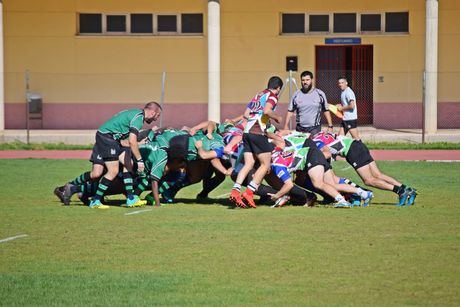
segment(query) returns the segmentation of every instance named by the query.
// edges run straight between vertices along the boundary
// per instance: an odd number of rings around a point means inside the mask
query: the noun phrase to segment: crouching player
[[[353,167],[366,185],[378,188],[384,190],[392,191],[398,195],[398,199],[397,206],[414,205],[417,194],[416,189],[412,188],[381,172],[371,155],[366,145],[359,140],[353,140],[352,138],[344,136],[338,136],[328,133],[321,132],[316,135],[313,138],[318,147],[324,152],[326,156],[337,155],[344,157],[349,164]]]

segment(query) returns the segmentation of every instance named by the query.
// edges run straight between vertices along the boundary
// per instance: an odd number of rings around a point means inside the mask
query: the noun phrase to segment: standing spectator
[[[321,115],[323,112],[328,124],[328,132],[332,132],[333,128],[332,121],[325,93],[319,89],[315,88],[313,85],[313,73],[309,71],[305,71],[301,73],[301,89],[295,92],[289,104],[285,122],[284,129],[289,129],[289,123],[295,111],[296,113],[296,130],[302,132],[307,132],[313,135],[321,131]]]
[[[344,77],[340,77],[338,80],[338,87],[342,90],[341,97],[341,105],[336,106],[338,110],[343,112],[344,115],[339,132],[339,135],[346,135],[349,131],[353,139],[359,140],[359,135],[357,127],[357,107],[355,94],[351,88],[348,85],[347,79]]]

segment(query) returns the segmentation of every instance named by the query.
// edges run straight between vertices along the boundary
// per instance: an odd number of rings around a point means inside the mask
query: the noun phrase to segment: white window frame
[[[144,12],[122,13],[104,13],[82,12],[77,12],[77,36],[191,36],[204,37],[204,24],[203,27],[203,32],[199,33],[182,33],[182,14],[202,14],[204,22],[204,13],[200,12],[171,13],[156,13]],[[100,14],[102,19],[101,24],[101,28],[102,28],[100,33],[80,33],[79,14]],[[131,33],[131,14],[152,14],[152,33]],[[107,32],[107,16],[125,16],[126,24],[126,32]],[[176,32],[170,31],[167,32],[163,31],[158,31],[158,16],[176,16]]]
[[[332,21],[332,17],[331,13],[327,13],[325,12],[323,13],[319,12],[315,12],[313,13],[306,13],[306,31],[307,35],[328,35],[332,33],[332,28],[333,24]],[[329,31],[326,32],[318,31],[311,32],[310,29],[310,23],[309,16],[317,16],[320,15],[328,15],[329,17],[329,26],[328,24]],[[308,28],[307,26],[308,23]]]
[[[385,33],[384,30],[385,21],[384,20],[384,13],[378,12],[365,12],[363,13],[358,13],[358,18],[357,22],[359,22],[359,33],[367,35],[367,34],[371,35],[374,34],[378,34]],[[363,15],[380,15],[380,31],[362,31],[361,28],[361,16]]]
[[[387,35],[409,35],[410,33],[410,11],[391,11],[389,12],[383,12],[382,15],[382,32],[386,34]],[[386,14],[389,13],[407,13],[408,15],[408,31],[406,32],[387,32],[385,28],[386,24]]]
[[[102,34],[105,35],[112,36],[129,35],[130,33],[130,14],[126,13],[108,13],[106,14],[102,14]],[[110,16],[125,16],[126,27],[126,31],[122,32],[110,31],[110,33],[107,29],[107,18]]]

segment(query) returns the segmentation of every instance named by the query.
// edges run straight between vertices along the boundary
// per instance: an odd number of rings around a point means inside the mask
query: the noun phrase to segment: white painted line
[[[134,211],[127,213],[124,214],[126,215],[130,215],[139,214],[145,212],[151,211],[154,209],[143,209],[145,210],[140,210]]]
[[[347,167],[341,169],[341,171],[343,171],[347,170],[351,168],[351,166],[347,166]]]
[[[2,243],[13,240],[24,237],[26,237],[29,235],[25,234],[21,234],[23,235],[19,235],[3,239],[0,240],[0,243]]]
[[[230,193],[226,193],[221,195],[216,196],[216,198],[220,198],[227,197],[231,194]]]

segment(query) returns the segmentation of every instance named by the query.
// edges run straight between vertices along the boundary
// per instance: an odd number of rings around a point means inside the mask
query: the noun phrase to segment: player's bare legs
[[[247,189],[242,196],[244,201],[248,202],[248,205],[254,208],[257,207],[253,199],[254,194],[257,190],[261,182],[268,172],[270,168],[271,158],[271,152],[265,152],[256,155],[260,163],[260,165],[256,171],[251,182],[249,184]]]
[[[324,182],[324,165],[318,165],[308,170],[308,174],[311,180],[313,185],[315,188],[323,191],[330,196],[334,198],[337,202],[339,207],[344,207],[349,208],[351,206],[337,190],[331,185]]]

